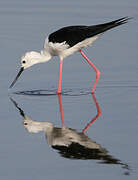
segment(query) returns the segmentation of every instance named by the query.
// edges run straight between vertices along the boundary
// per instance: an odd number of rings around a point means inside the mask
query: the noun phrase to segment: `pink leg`
[[[82,51],[81,49],[80,52],[81,54],[92,67],[95,71],[96,73],[96,79],[94,83],[93,87],[91,91],[91,93],[94,93],[96,87],[96,83],[97,84],[100,77],[100,72],[88,58]]]
[[[58,87],[57,94],[61,94],[61,87],[62,75],[63,61],[63,59],[60,59],[60,64],[59,77]]]

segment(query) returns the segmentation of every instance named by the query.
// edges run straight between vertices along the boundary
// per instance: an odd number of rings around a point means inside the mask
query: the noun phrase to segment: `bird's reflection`
[[[99,144],[98,144],[87,136],[84,134],[93,123],[101,114],[101,110],[99,105],[94,94],[92,94],[92,98],[95,103],[97,110],[97,115],[93,117],[91,121],[86,125],[82,132],[77,132],[77,130],[70,128],[66,127],[65,124],[64,120],[62,102],[61,95],[58,95],[60,114],[61,116],[62,126],[61,128],[57,127],[55,127],[53,123],[49,122],[41,122],[33,120],[27,116],[24,112],[12,98],[10,98],[13,103],[15,106],[19,111],[24,120],[24,126],[27,131],[31,133],[37,133],[41,131],[44,131],[47,141],[48,145],[55,149],[57,149],[59,153],[62,157],[73,159],[82,159],[86,160],[89,159],[100,160],[99,163],[114,164],[119,164],[124,168],[128,170],[129,169],[127,164],[123,163],[119,160],[108,154],[108,151]],[[127,175],[130,175],[127,171]]]

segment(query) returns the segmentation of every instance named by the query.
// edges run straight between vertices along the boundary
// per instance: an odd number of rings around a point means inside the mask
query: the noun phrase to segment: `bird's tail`
[[[91,30],[92,32],[93,30],[93,34],[94,36],[94,32],[95,30],[95,35],[102,33],[103,33],[108,30],[110,29],[118,26],[124,24],[128,22],[128,20],[133,19],[129,17],[124,17],[119,19],[106,23],[93,26],[90,26]]]
[[[133,19],[129,17],[124,17],[110,22],[108,23],[103,24],[106,25],[109,29],[120,25],[124,24],[128,22],[128,20]]]

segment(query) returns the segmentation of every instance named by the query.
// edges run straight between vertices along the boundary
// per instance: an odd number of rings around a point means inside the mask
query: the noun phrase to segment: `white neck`
[[[40,61],[42,62],[46,62],[50,60],[51,59],[51,55],[48,53],[44,51],[41,51],[40,54]]]

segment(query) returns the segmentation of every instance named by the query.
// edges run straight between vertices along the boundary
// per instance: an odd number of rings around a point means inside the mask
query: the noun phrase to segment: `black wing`
[[[66,41],[67,45],[68,43],[70,47],[71,47],[80,42],[88,38],[95,36],[108,30],[117,26],[121,25],[125,23],[127,23],[130,18],[126,17],[124,17],[108,23],[101,24],[90,26],[71,26],[65,27],[49,35],[49,42],[57,43],[61,43]]]

